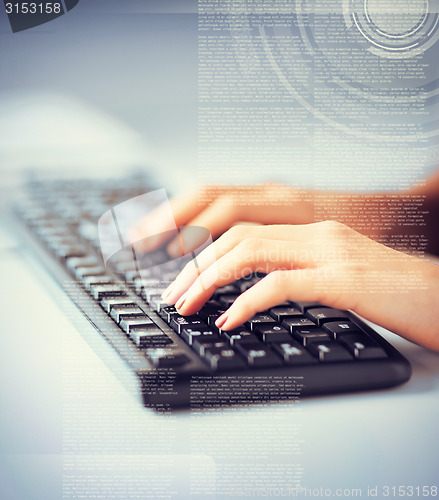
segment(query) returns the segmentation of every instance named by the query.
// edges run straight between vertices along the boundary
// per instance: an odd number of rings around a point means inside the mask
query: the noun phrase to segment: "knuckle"
[[[239,226],[232,226],[225,234],[224,232],[224,237],[227,241],[235,244],[239,244],[242,240],[244,231],[243,227]]]
[[[247,237],[239,244],[241,245],[246,249],[252,250],[256,250],[264,246],[264,241],[262,238],[252,237]]]
[[[241,240],[235,248],[235,251],[238,256],[238,259],[243,262],[261,263],[266,261],[266,256],[263,250],[264,244],[264,239],[249,237]]]

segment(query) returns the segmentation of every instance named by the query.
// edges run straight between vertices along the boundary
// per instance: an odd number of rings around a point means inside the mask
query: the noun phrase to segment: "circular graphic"
[[[254,1],[241,0],[239,17],[232,11],[229,18],[232,36],[239,40],[245,35],[258,51],[262,51],[271,70],[288,95],[298,102],[317,119],[345,134],[381,142],[410,143],[427,147],[437,140],[439,134],[437,97],[439,93],[438,53],[439,27],[439,0],[433,0],[299,0],[289,3],[287,9],[284,4],[278,15],[274,7],[268,15],[255,10]]]
[[[439,38],[439,16],[437,12],[433,12],[429,0],[402,0],[397,2],[393,0],[353,0],[345,5],[345,21],[349,29],[352,21],[365,40],[370,44],[370,51],[384,58],[408,58],[420,54],[432,46]],[[350,15],[346,16],[346,9]]]

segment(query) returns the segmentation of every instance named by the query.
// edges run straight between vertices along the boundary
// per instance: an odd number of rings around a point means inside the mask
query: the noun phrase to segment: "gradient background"
[[[183,414],[163,419],[132,403],[125,390],[89,348],[70,321],[77,311],[61,303],[59,292],[20,245],[0,228],[0,274],[4,283],[0,290],[0,304],[3,317],[0,351],[1,404],[0,421],[0,498],[27,500],[76,498],[66,487],[96,471],[106,498],[138,498],[126,494],[130,482],[138,487],[140,498],[159,498],[161,481],[171,498],[191,498],[187,495],[171,496],[175,484],[185,492],[192,473],[207,498],[229,498],[220,491],[207,495],[215,475],[215,463],[244,453],[243,477],[254,473],[268,482],[277,478],[270,472],[289,462],[302,466],[304,483],[310,487],[357,488],[380,485],[432,486],[438,479],[439,448],[437,426],[439,411],[439,356],[387,333],[387,338],[410,359],[417,375],[407,386],[388,392],[310,399],[296,416],[288,405],[194,416]],[[119,174],[133,166],[150,166],[161,187],[176,191],[197,180],[197,82],[198,60],[197,2],[193,0],[81,0],[73,10],[46,25],[12,35],[3,7],[0,11],[0,180],[3,196],[9,186],[14,186],[29,167],[52,170],[57,176]],[[304,454],[296,456],[292,451],[298,440]],[[228,485],[240,486],[239,470]],[[91,490],[84,492],[84,498],[98,498]],[[120,468],[126,479],[115,477]],[[287,474],[280,479],[288,485]]]

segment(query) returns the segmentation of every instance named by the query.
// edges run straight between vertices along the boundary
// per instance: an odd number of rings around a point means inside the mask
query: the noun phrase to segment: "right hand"
[[[261,184],[252,186],[240,186],[208,185],[197,189],[191,192],[186,192],[174,198],[170,202],[175,221],[177,227],[186,226],[196,226],[208,229],[214,239],[239,222],[266,224],[306,224],[314,221],[314,215],[313,192],[295,189],[289,186],[278,184]],[[165,233],[160,222],[168,208],[159,206],[146,216],[131,229],[130,237],[132,241],[139,240],[135,246],[141,251],[151,251],[163,245],[169,237],[169,232]],[[175,237],[167,244],[167,250],[170,256],[179,256],[181,251],[179,237]],[[162,236],[141,241],[142,228],[154,226],[154,233]],[[187,253],[196,248],[200,242],[193,241],[192,248],[185,248],[183,252]]]

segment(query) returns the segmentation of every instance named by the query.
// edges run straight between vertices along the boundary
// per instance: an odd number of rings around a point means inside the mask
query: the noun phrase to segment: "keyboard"
[[[94,180],[87,179],[55,180],[33,177],[28,180],[21,199],[12,206],[11,214],[23,237],[69,297],[94,328],[95,335],[84,334],[85,338],[125,385],[137,395],[145,406],[161,412],[180,407],[203,408],[237,404],[254,404],[268,401],[295,400],[310,396],[389,388],[406,382],[411,376],[411,365],[395,348],[352,312],[332,308],[313,302],[285,302],[255,315],[242,326],[231,331],[223,331],[215,326],[215,320],[231,305],[238,295],[262,278],[260,274],[251,274],[217,290],[197,314],[185,317],[161,300],[161,293],[181,270],[181,261],[170,258],[163,248],[134,259],[131,246],[122,246],[104,265],[98,228],[99,217],[121,203],[154,190],[147,176],[135,174],[122,179]]]

